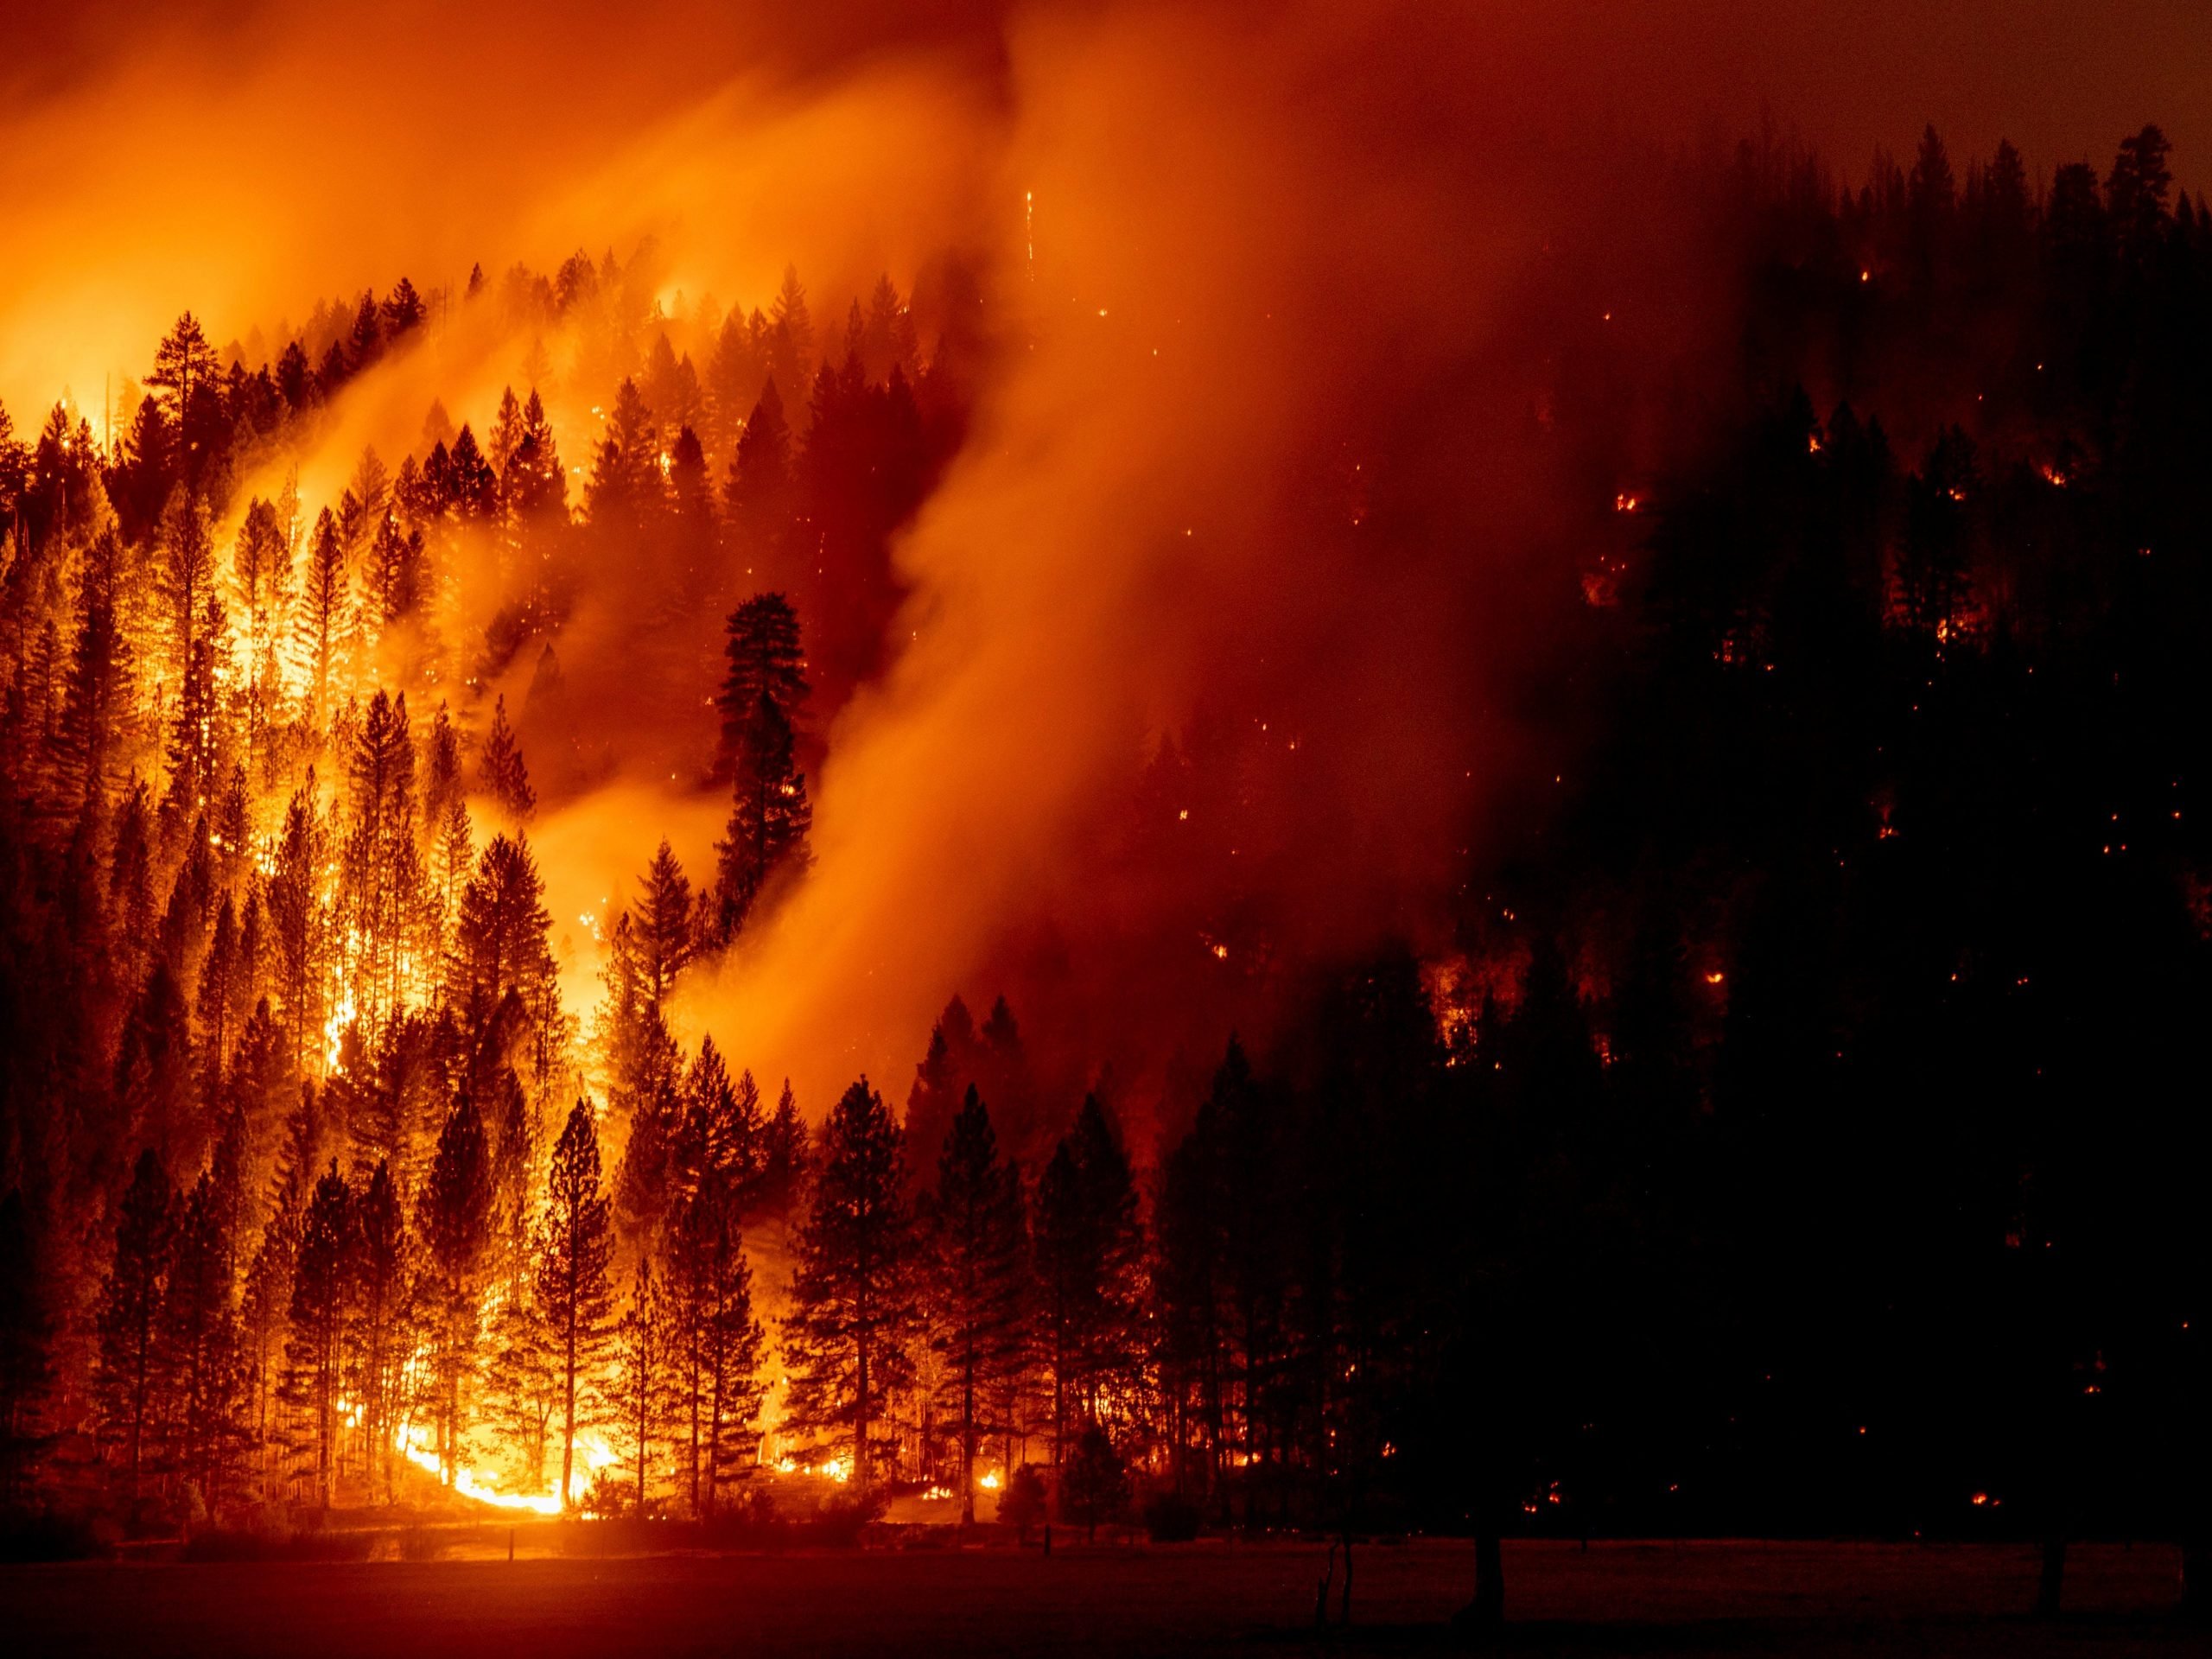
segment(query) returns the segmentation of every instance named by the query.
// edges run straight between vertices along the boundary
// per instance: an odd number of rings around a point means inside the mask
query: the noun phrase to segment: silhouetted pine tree
[[[586,1422],[592,1405],[589,1379],[607,1341],[613,1298],[608,1277],[613,1243],[607,1201],[601,1190],[600,1158],[592,1109],[588,1101],[577,1101],[553,1150],[548,1174],[548,1204],[540,1223],[531,1275],[535,1305],[550,1336],[561,1382],[562,1471],[559,1492],[564,1510],[574,1497],[573,1469],[576,1432]]]
[[[417,1201],[416,1227],[424,1253],[419,1300],[428,1339],[426,1405],[434,1427],[441,1465],[448,1481],[464,1454],[467,1410],[479,1363],[481,1342],[481,1295],[492,1244],[493,1198],[489,1151],[480,1113],[465,1093],[445,1120],[426,1184]]]
[[[518,823],[526,822],[535,808],[536,798],[522,754],[508,721],[503,694],[496,699],[493,722],[479,762],[478,787],[495,802],[503,812]]]
[[[1052,1383],[1055,1461],[1062,1460],[1076,1425],[1097,1421],[1104,1386],[1128,1370],[1135,1357],[1143,1248],[1136,1194],[1125,1154],[1097,1096],[1089,1094],[1038,1183],[1035,1243],[1041,1318]]]
[[[938,1160],[937,1185],[924,1217],[931,1246],[929,1314],[931,1347],[944,1360],[941,1400],[958,1437],[963,1522],[973,1522],[976,1452],[982,1439],[995,1428],[989,1408],[1008,1372],[1019,1363],[1025,1276],[1025,1232],[1019,1176],[999,1155],[987,1109],[971,1084]]]
[[[353,1193],[333,1160],[315,1185],[302,1220],[294,1268],[281,1399],[299,1415],[307,1438],[295,1451],[306,1453],[313,1502],[327,1510],[333,1501],[342,1428],[341,1407],[349,1368],[348,1337],[354,1318],[360,1244]]]
[[[725,941],[739,933],[771,879],[786,872],[804,870],[809,859],[807,839],[812,817],[804,776],[796,766],[791,726],[765,690],[741,734],[735,757],[732,809],[723,840],[717,843],[718,880],[715,899],[718,929]]]
[[[798,1241],[800,1259],[792,1289],[793,1310],[785,1322],[785,1352],[791,1371],[785,1422],[792,1433],[813,1438],[850,1459],[853,1478],[863,1491],[872,1484],[878,1457],[891,1444],[880,1435],[888,1402],[912,1379],[918,1306],[912,1217],[906,1203],[899,1131],[880,1096],[862,1078],[842,1095],[825,1125],[812,1205]]]

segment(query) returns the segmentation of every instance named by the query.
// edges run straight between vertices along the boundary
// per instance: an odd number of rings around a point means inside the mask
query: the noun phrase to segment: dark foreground
[[[1321,1553],[1299,1547],[1200,1545],[1161,1550],[933,1551],[327,1565],[81,1565],[0,1569],[0,1648],[10,1654],[283,1656],[283,1659],[427,1659],[604,1655],[1102,1655],[1300,1652],[1322,1645],[1311,1625]],[[2089,1656],[2212,1652],[2212,1640],[2171,1621],[2177,1557],[2163,1547],[2082,1548],[2069,1563],[2069,1617],[2052,1624],[2025,1618],[2036,1568],[2020,1548],[1721,1544],[1509,1547],[1509,1651],[1528,1654]],[[1359,1551],[1351,1629],[1329,1643],[1352,1651],[1451,1651],[1446,1620],[1467,1592],[1471,1555],[1463,1546],[1424,1544]]]

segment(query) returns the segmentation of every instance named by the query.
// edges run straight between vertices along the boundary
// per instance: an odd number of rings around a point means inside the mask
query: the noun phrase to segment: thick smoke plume
[[[860,1070],[896,1087],[948,994],[1048,997],[1065,1073],[1109,1067],[1137,1093],[1268,1008],[1299,965],[1423,929],[1464,875],[1475,810],[1497,777],[1552,760],[1513,688],[1542,647],[1546,604],[1603,525],[1620,472],[1667,435],[1638,398],[1694,368],[1710,298],[1646,191],[1668,147],[1752,126],[1767,100],[1846,156],[1936,121],[1977,151],[2005,132],[2044,157],[2101,146],[2144,106],[2140,73],[2120,86],[2055,7],[2006,9],[2003,49],[1976,56],[1974,7],[1928,24],[1905,6],[1770,17],[1768,8],[1122,6],[817,8],[807,29],[695,5],[560,6],[464,17],[424,4],[310,17],[281,7],[210,3],[155,25],[95,6],[31,22],[0,147],[0,191],[15,238],[52,256],[0,266],[0,397],[34,410],[65,384],[88,413],[187,301],[221,340],[406,271],[425,288],[651,238],[664,292],[764,304],[789,259],[823,297],[826,333],[882,270],[906,289],[949,267],[972,272],[989,334],[969,440],[895,550],[906,594],[885,671],[818,728],[814,869],[686,1001],[684,1018],[764,1074],[791,1073],[810,1110]],[[591,1000],[590,914],[619,903],[662,834],[703,874],[721,806],[698,783],[711,683],[639,673],[617,569],[594,583],[556,645],[578,721],[614,772],[548,808],[537,837],[570,947],[569,1005]],[[432,397],[480,426],[531,344],[484,313],[354,385],[301,480],[310,504],[334,498],[363,445],[405,453]],[[1646,359],[1596,443],[1554,442],[1558,399],[1578,395],[1572,340],[1613,320]],[[2160,118],[2187,156],[2212,149],[2212,105],[2185,8],[2140,6],[2134,24],[2173,42]],[[554,399],[564,454],[584,458],[601,388],[573,386]],[[2038,50],[2086,53],[2054,103]],[[689,619],[690,658],[713,673],[712,615]],[[1880,64],[1880,105],[1860,103],[1856,73]],[[722,572],[723,607],[748,591],[741,571]]]

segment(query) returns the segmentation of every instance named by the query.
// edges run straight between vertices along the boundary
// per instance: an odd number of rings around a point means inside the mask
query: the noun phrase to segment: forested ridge
[[[690,1522],[937,1489],[970,1517],[1266,1529],[2203,1535],[2202,1065],[2212,872],[2199,822],[2212,428],[2212,227],[2150,129],[2037,183],[2010,145],[1956,170],[1937,135],[1852,185],[1775,140],[1677,164],[1671,205],[1698,226],[1726,351],[1696,367],[1664,443],[1625,435],[1628,316],[1536,314],[1556,372],[1530,410],[1529,442],[1580,455],[1595,508],[1544,581],[1543,645],[1518,692],[1526,744],[1465,831],[1464,882],[1399,940],[1320,960],[1272,955],[1266,908],[1240,903],[1253,810],[1295,764],[1240,719],[1161,734],[1113,829],[1126,853],[1224,872],[1185,930],[1270,1008],[1243,1040],[1225,1028],[1134,1135],[1103,1052],[1077,1080],[1036,1055],[1085,1009],[950,1000],[912,1076],[797,1101],[787,1056],[726,1054],[677,1017],[679,996],[807,879],[810,787],[836,708],[883,672],[903,589],[890,549],[957,455],[1009,330],[957,270],[906,296],[887,278],[823,327],[795,271],[760,311],[660,305],[652,249],[419,294],[405,281],[226,350],[182,316],[110,428],[64,404],[27,433],[0,415],[0,1478],[8,1505],[143,1536],[462,1497]],[[607,914],[597,999],[566,999],[531,823],[613,765],[563,687],[563,632],[615,588],[635,672],[704,712],[673,762],[727,803],[711,871],[641,843],[635,885]],[[370,451],[327,504],[287,474],[354,383],[470,307],[496,307],[530,354],[480,433],[436,406],[396,466]],[[1378,467],[1338,528],[1434,538]],[[587,454],[564,455],[540,389],[601,399]]]

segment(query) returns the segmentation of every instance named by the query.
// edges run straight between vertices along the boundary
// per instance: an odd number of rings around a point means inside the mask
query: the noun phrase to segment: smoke
[[[1545,724],[1513,703],[1617,482],[1660,435],[1655,393],[1708,348],[1713,296],[1645,190],[1670,145],[1752,129],[1769,107],[1848,162],[1936,119],[1962,153],[2009,133],[2047,166],[2158,118],[2194,165],[2212,146],[2202,10],[2145,3],[2080,42],[2064,7],[1774,9],[1745,6],[816,5],[806,21],[653,0],[464,15],[421,3],[341,11],[213,3],[160,20],[111,4],[29,24],[0,148],[16,257],[0,264],[0,391],[19,417],[67,385],[84,406],[188,303],[219,340],[406,271],[424,288],[653,238],[666,291],[763,304],[787,258],[838,306],[887,270],[902,284],[950,255],[980,270],[999,340],[968,443],[894,551],[908,594],[889,667],[822,731],[812,871],[680,1010],[745,1065],[794,1078],[810,1111],[861,1070],[895,1090],[950,992],[1049,995],[1071,1071],[1109,1063],[1140,1094],[1236,1021],[1252,1026],[1298,964],[1426,927],[1465,874],[1474,811],[1498,778],[1542,762]],[[570,1006],[589,1000],[593,931],[665,833],[696,876],[710,869],[717,806],[670,757],[704,740],[703,686],[637,685],[615,571],[556,642],[578,719],[616,754],[614,783],[550,807],[537,836],[569,953]],[[432,396],[480,426],[527,346],[486,318],[453,327],[353,386],[301,478],[310,505],[334,495],[364,443],[405,451]],[[1586,443],[1556,436],[1558,402],[1580,391],[1567,344],[1613,319],[1645,364]],[[1196,828],[1131,852],[1130,801],[1160,775],[1190,790]],[[594,387],[556,400],[564,456],[582,458]],[[1157,747],[1211,732],[1185,772],[1147,771]]]

